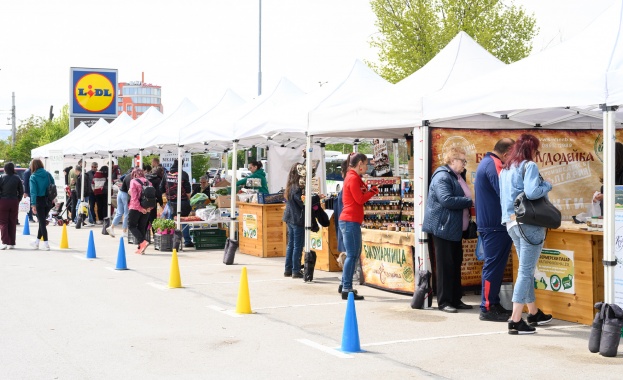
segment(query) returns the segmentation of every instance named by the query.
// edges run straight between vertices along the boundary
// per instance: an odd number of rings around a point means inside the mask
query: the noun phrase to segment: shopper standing
[[[436,169],[432,176],[430,184],[422,230],[432,235],[434,246],[428,248],[434,250],[438,309],[450,313],[456,313],[458,309],[472,309],[473,307],[462,302],[461,269],[463,258],[463,250],[462,245],[463,231],[467,230],[469,219],[469,210],[472,206],[471,191],[465,181],[466,166],[467,162],[465,149],[459,147],[452,147],[444,155],[445,164]]]
[[[512,241],[505,228],[501,223],[501,207],[497,207],[500,202],[499,174],[514,142],[511,138],[504,138],[497,142],[492,152],[487,152],[477,168],[474,187],[476,199],[476,212],[479,237],[484,253],[484,262],[482,270],[482,289],[481,293],[482,299],[480,307],[481,311],[479,316],[479,320],[506,322],[512,312],[503,308],[500,304],[499,294],[512,243]]]
[[[145,238],[150,209],[141,208],[140,202],[143,185],[151,185],[145,177],[144,171],[139,168],[135,168],[132,173],[132,180],[130,184],[129,193],[130,198],[129,203],[128,225],[129,231],[133,234],[138,245],[135,253],[139,254],[143,254],[149,243]]]
[[[185,217],[189,215],[191,211],[191,207],[188,195],[192,192],[188,174],[182,170],[180,172],[177,158],[171,167],[169,172],[164,177],[160,186],[161,192],[166,194],[167,199],[171,212],[171,219],[173,219],[177,212],[177,196],[178,176],[182,175],[181,201],[180,199],[181,212],[181,216]],[[185,247],[195,247],[190,236],[190,229],[188,224],[182,224],[182,229]]]
[[[98,169],[98,162],[92,162],[91,166],[91,170],[86,172],[85,179],[85,197],[87,197],[89,204],[88,226],[95,225],[96,219],[95,208],[96,200],[95,195],[93,191],[93,179]]]
[[[284,193],[284,197],[286,200],[286,205],[282,220],[287,224],[287,244],[284,277],[302,278],[303,274],[301,270],[301,258],[304,238],[305,216],[305,207],[302,198],[305,182],[305,168],[303,164],[295,163],[290,169]]]
[[[38,249],[42,237],[43,243],[41,249],[48,251],[50,249],[48,239],[46,223],[46,217],[52,208],[52,203],[48,198],[48,188],[55,183],[51,174],[44,169],[44,165],[40,159],[33,159],[30,166],[31,173],[30,180],[31,207],[33,214],[37,215],[38,223],[38,228],[37,239],[31,242],[31,248]]]
[[[31,171],[29,166],[24,172],[23,177],[24,193],[23,197],[26,198],[26,197],[30,198],[30,185],[29,181],[31,176]],[[29,222],[34,222],[34,220],[32,210],[29,209],[27,216],[28,215]]]
[[[128,216],[129,210],[128,206],[129,200],[129,193],[130,183],[132,179],[132,174],[130,173],[123,176],[122,183],[117,195],[117,207],[115,211],[115,215],[110,226],[106,230],[110,236],[114,238],[115,234],[114,227],[122,222],[123,233],[125,234],[128,229]]]
[[[72,220],[75,220],[77,215],[76,211],[77,209],[77,201],[79,196],[76,191],[77,180],[78,176],[81,171],[82,160],[79,160],[77,165],[69,171],[68,178],[68,183],[70,188],[71,210],[71,216]]]
[[[14,249],[16,242],[16,230],[19,207],[19,203],[24,193],[22,181],[15,173],[15,168],[13,162],[7,162],[4,166],[4,174],[0,179],[0,231],[2,242],[0,246],[0,250],[9,249]]]
[[[96,224],[102,224],[104,219],[107,215],[108,187],[108,166],[104,165],[100,169],[99,171],[95,172],[92,182],[93,192],[97,206],[97,220]]]
[[[342,234],[347,255],[345,260],[342,278],[341,289],[342,299],[348,299],[348,292],[354,292],[354,300],[362,300],[365,298],[359,295],[353,290],[352,283],[357,258],[361,255],[362,244],[361,227],[364,217],[364,204],[380,191],[375,185],[369,190],[360,177],[367,171],[368,164],[368,160],[365,154],[359,153],[351,153],[343,165],[348,164],[349,169],[344,180],[342,195],[343,208],[339,218],[339,224]]]
[[[502,221],[514,243],[519,261],[517,276],[512,296],[513,306],[511,318],[508,323],[508,334],[531,334],[536,332],[534,326],[545,324],[552,320],[552,316],[544,313],[536,307],[534,288],[534,274],[546,234],[546,228],[544,227],[517,222],[514,210],[514,202],[518,195],[523,191],[528,199],[533,200],[545,197],[552,188],[551,184],[542,178],[533,159],[537,154],[540,143],[536,136],[528,134],[522,134],[514,145],[500,175],[500,193],[502,213]],[[528,307],[527,323],[523,320],[522,315],[524,304]]]

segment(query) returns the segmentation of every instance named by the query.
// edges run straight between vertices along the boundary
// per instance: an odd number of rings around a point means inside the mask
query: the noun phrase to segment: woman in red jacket
[[[359,153],[351,153],[343,165],[348,165],[349,169],[344,180],[342,195],[343,208],[339,218],[339,225],[343,238],[347,256],[344,264],[341,288],[342,299],[347,299],[349,292],[353,292],[355,300],[362,300],[365,298],[352,289],[352,280],[355,268],[356,259],[360,256],[362,247],[361,227],[364,217],[364,204],[371,198],[378,193],[378,188],[374,185],[369,191],[360,176],[367,171],[368,160],[365,154]]]

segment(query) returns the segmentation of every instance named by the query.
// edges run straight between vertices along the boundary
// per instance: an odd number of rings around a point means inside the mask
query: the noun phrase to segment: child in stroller
[[[63,210],[64,202],[58,202],[55,198],[55,205],[50,211],[48,216],[47,221],[56,225],[61,226],[65,224],[69,225],[70,221],[69,214],[72,207],[72,203],[70,193],[66,198],[68,201],[66,206]],[[68,191],[70,187],[66,187],[66,194]]]

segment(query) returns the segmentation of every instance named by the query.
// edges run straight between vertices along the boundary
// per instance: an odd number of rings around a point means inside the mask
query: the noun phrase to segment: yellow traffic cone
[[[182,288],[180,273],[179,268],[177,255],[177,251],[173,248],[171,263],[170,275],[169,284],[169,288]]]
[[[67,228],[66,224],[63,224],[62,234],[61,238],[60,247],[62,249],[68,249],[69,247],[68,243]]]
[[[251,314],[252,312],[251,308],[249,292],[247,274],[247,270],[245,266],[242,269],[239,288],[238,298],[236,308],[236,313],[241,314]]]

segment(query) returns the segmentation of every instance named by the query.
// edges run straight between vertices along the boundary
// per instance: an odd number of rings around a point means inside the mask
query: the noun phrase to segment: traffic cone
[[[23,230],[23,235],[30,235],[29,222],[28,214],[27,216],[26,214]]]
[[[118,252],[118,255],[115,269],[118,270],[127,270],[126,257],[125,253],[124,240],[121,236],[120,240]]]
[[[62,249],[68,249],[69,247],[68,243],[67,228],[66,224],[63,224],[62,234],[61,238],[60,247]]]
[[[182,288],[182,286],[179,268],[178,262],[177,251],[176,249],[173,249],[171,264],[169,284],[169,288]]]
[[[358,326],[353,292],[349,292],[348,298],[342,338],[341,351],[350,353],[361,352],[360,342],[358,330]]]
[[[236,313],[241,314],[251,314],[252,312],[251,308],[249,292],[247,274],[247,270],[244,266],[241,273],[239,289],[237,302],[236,309]]]
[[[95,247],[94,242],[93,230],[91,230],[89,236],[88,246],[86,256],[87,259],[95,259],[96,257],[96,251]]]

